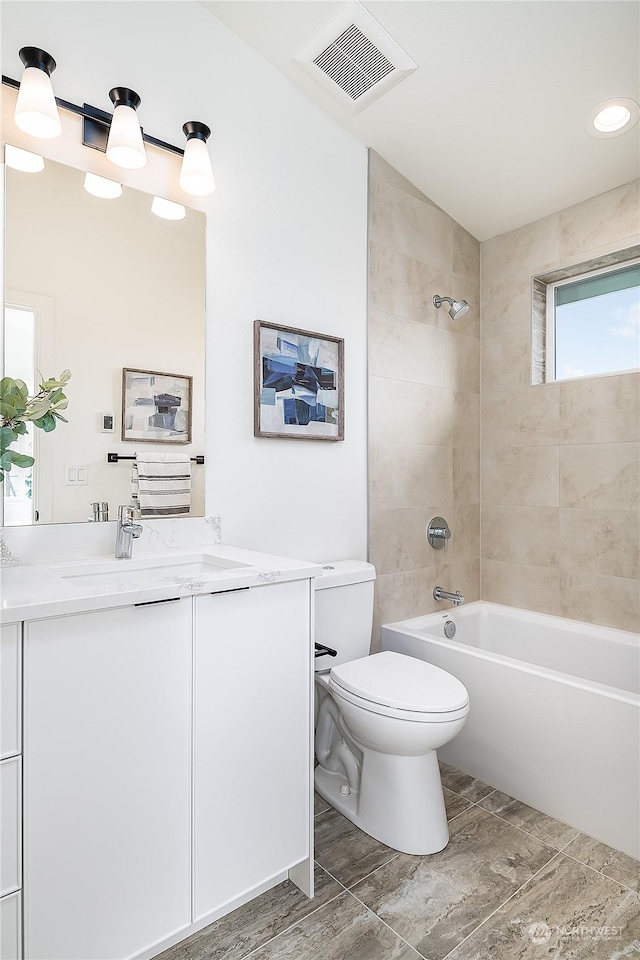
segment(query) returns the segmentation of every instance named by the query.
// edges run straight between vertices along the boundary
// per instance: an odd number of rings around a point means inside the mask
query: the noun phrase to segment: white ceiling
[[[585,116],[599,102],[616,96],[640,100],[640,4],[634,0],[368,0],[363,4],[418,65],[417,70],[355,116],[293,59],[296,52],[346,4],[317,0],[202,0],[203,5],[290,79],[292,83],[366,145],[373,148],[481,241],[639,177],[640,124],[625,134],[605,140],[587,135]]]

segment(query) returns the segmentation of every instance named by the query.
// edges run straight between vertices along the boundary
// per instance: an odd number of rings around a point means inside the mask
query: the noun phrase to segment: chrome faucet
[[[132,554],[132,550],[133,540],[139,538],[143,531],[143,526],[134,522],[134,508],[130,504],[118,506],[118,517],[116,529],[115,558],[131,558]]]
[[[464,603],[464,597],[458,590],[454,593],[449,592],[438,586],[436,586],[433,591],[433,596],[435,600],[440,601],[445,600],[449,601],[455,605],[460,605]]]

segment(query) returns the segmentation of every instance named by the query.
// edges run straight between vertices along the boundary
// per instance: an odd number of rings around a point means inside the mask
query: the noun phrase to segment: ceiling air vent
[[[416,65],[374,18],[359,3],[355,2],[347,6],[298,52],[296,59],[321,83],[355,112],[361,110],[397,82],[415,69]]]

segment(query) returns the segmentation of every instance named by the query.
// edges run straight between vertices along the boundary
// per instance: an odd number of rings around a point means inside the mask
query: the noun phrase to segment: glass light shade
[[[597,114],[593,121],[595,128],[601,132],[613,132],[622,128],[630,121],[631,114],[628,108],[621,104],[615,104],[606,107]]]
[[[187,140],[179,178],[179,183],[182,190],[187,193],[194,196],[205,196],[211,194],[215,188],[215,183],[210,158],[205,140],[194,137]]]
[[[121,184],[103,177],[87,172],[84,181],[84,187],[87,192],[97,197],[107,199],[112,199],[119,198],[122,194],[122,188]]]
[[[139,169],[145,166],[147,161],[141,130],[136,111],[132,107],[122,104],[115,108],[110,128],[106,151],[108,159],[117,166],[127,169]]]
[[[46,72],[36,67],[26,67],[23,73],[18,94],[15,111],[15,124],[24,132],[35,137],[49,139],[61,135],[62,127],[50,78]]]
[[[41,172],[45,166],[43,157],[37,154],[22,149],[6,143],[5,150],[5,162],[7,166],[23,172],[34,173]]]
[[[183,220],[186,216],[186,211],[183,205],[155,196],[154,195],[151,208],[152,212],[159,217],[169,220]]]

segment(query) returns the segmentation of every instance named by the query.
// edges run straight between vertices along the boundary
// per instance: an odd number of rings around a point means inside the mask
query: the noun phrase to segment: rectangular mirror
[[[21,440],[21,451],[36,457],[31,470],[11,469],[4,482],[4,524],[84,522],[92,515],[91,503],[108,501],[112,520],[118,504],[131,502],[133,459],[107,463],[107,453],[133,458],[135,453],[187,453],[191,459],[204,454],[205,300],[205,214],[187,207],[184,220],[165,220],[151,213],[152,196],[125,186],[117,199],[99,199],[84,188],[85,172],[47,159],[43,172],[25,173],[6,166],[4,375],[25,380],[31,393],[41,377],[57,377],[67,367],[73,375],[65,391],[69,399],[65,422],[49,434],[37,429]],[[154,381],[148,378],[133,402],[139,408],[124,413],[129,423],[145,429],[123,431],[123,374],[123,369],[161,373],[161,396],[167,403],[158,407],[153,396]],[[191,516],[204,516],[204,466],[191,461]],[[177,410],[185,383],[190,383],[190,432],[172,427],[185,417]],[[145,439],[122,439],[128,433]]]

